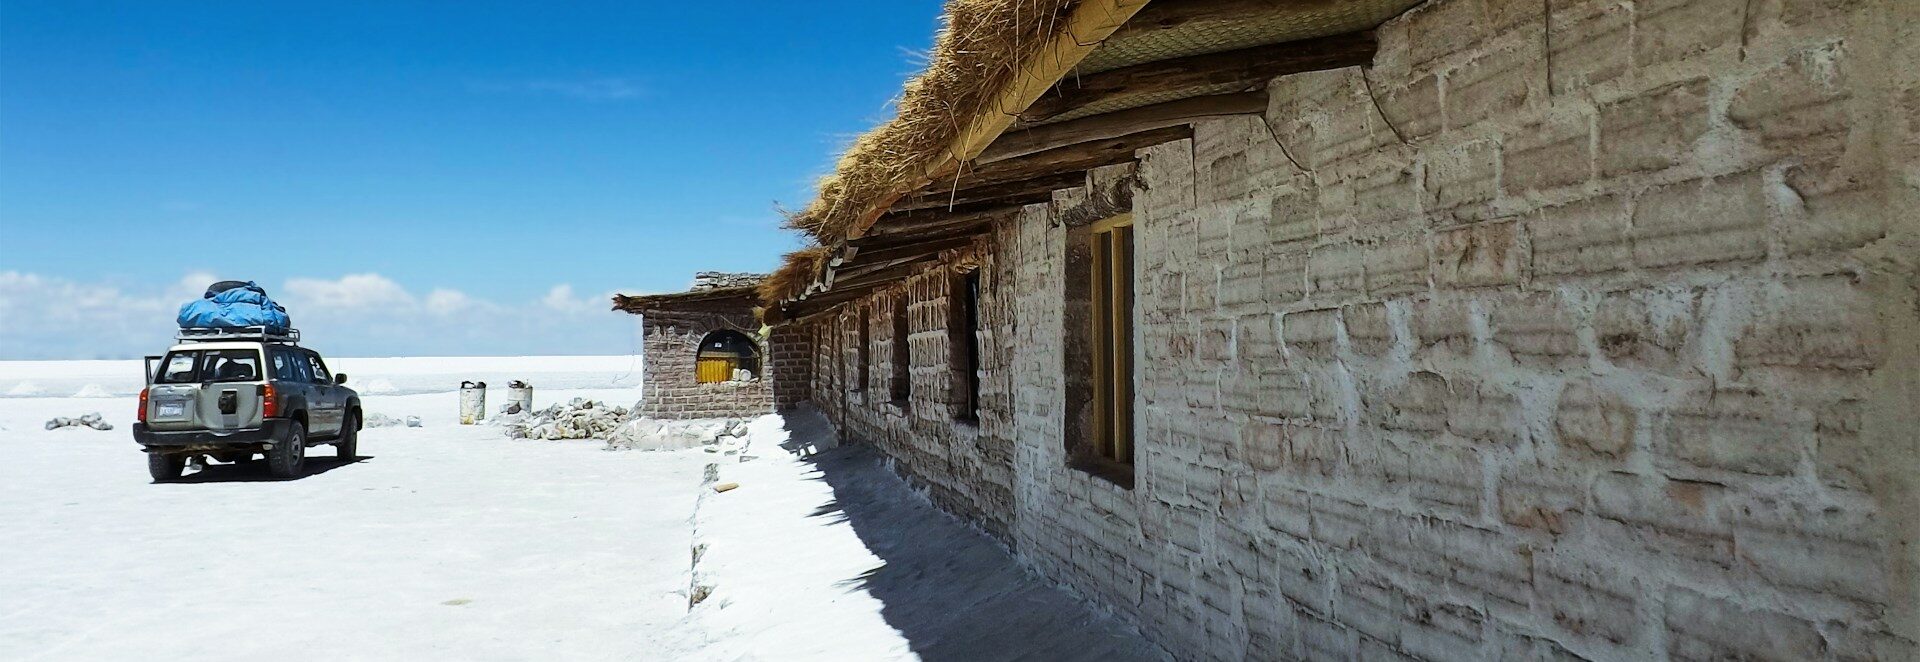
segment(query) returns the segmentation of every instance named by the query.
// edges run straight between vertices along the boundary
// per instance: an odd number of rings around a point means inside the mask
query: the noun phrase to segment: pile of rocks
[[[566,404],[558,404],[534,411],[508,413],[494,418],[492,422],[505,427],[508,438],[553,440],[572,439],[609,439],[633,414],[627,407],[611,406],[599,401],[576,398]]]
[[[378,413],[368,414],[364,422],[364,427],[395,427],[403,425],[407,427],[421,427],[421,419],[417,416],[408,416],[403,419],[393,417]]]
[[[100,413],[94,412],[77,418],[57,417],[49,420],[45,425],[45,429],[52,430],[63,428],[84,426],[97,430],[106,431],[114,429],[112,425],[104,421]]]
[[[765,274],[724,272],[696,272],[690,291],[702,291],[715,289],[752,286],[756,285],[765,278]]]
[[[734,454],[746,446],[748,435],[748,422],[741,419],[663,420],[647,418],[638,418],[624,424],[607,443],[608,450],[673,450],[706,446],[710,452]]]

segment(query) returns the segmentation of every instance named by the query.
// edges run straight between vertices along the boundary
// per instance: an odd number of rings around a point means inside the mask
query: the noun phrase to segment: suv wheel
[[[291,424],[287,438],[277,441],[266,454],[270,472],[275,478],[288,479],[300,477],[304,469],[306,440],[304,426],[296,420]]]
[[[147,453],[148,465],[151,478],[156,482],[163,482],[178,479],[182,475],[186,459],[184,455],[155,453]]]
[[[351,462],[357,458],[357,437],[359,425],[359,413],[350,411],[345,418],[338,438],[334,445],[339,459],[344,462]]]

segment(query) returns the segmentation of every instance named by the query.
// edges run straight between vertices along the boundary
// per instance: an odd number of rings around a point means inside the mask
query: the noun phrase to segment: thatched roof
[[[758,283],[746,285],[708,288],[683,292],[645,295],[614,295],[613,300],[613,310],[639,314],[656,310],[669,310],[689,304],[702,304],[732,299],[742,299],[744,304],[749,306],[759,302]]]
[[[793,301],[821,288],[825,271],[851,261],[861,239],[885,224],[933,222],[938,215],[980,214],[1042,200],[1049,188],[1071,188],[1073,174],[1131,157],[1133,149],[1181,137],[1171,130],[1203,116],[1263,112],[1265,81],[1286,73],[1359,64],[1372,59],[1372,38],[1366,31],[1421,0],[1154,0],[985,0],[949,0],[927,71],[908,81],[896,103],[897,116],[855,140],[819,185],[817,198],[789,219],[789,226],[810,236],[819,246],[788,255],[785,265],[761,286],[768,304]],[[936,225],[924,235],[944,242],[958,228],[979,229],[982,224]],[[908,235],[900,232],[886,247],[891,257]]]

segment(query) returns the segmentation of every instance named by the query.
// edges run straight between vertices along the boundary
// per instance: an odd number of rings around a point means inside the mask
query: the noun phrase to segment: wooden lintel
[[[1368,64],[1373,57],[1377,46],[1371,31],[1352,33],[1158,61],[1082,76],[1068,77],[1060,81],[1049,94],[1042,96],[1018,115],[1022,122],[1039,122],[1094,103],[1120,101],[1188,89],[1233,86],[1244,92],[1261,88],[1272,78],[1288,74]]]
[[[1113,138],[1142,131],[1190,123],[1200,118],[1264,113],[1267,107],[1267,95],[1264,89],[1250,92],[1195,97],[1076,119],[1060,123],[1009,130],[979,155],[975,163],[984,164],[1037,153],[1073,144]]]

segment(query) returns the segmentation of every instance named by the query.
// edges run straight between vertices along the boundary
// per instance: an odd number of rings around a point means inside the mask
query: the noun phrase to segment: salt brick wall
[[[653,311],[644,316],[643,354],[644,358],[643,399],[639,406],[641,416],[666,419],[722,418],[758,416],[772,411],[774,389],[768,377],[767,367],[772,364],[765,346],[760,347],[762,362],[761,379],[742,382],[698,383],[695,370],[700,342],[708,333],[718,330],[736,330],[753,339],[759,323],[749,307],[734,305],[735,310],[687,311]]]
[[[887,393],[890,292],[807,323],[816,343],[810,394],[849,437],[882,447],[943,506],[979,521],[1035,567],[1122,615],[1180,658],[1920,659],[1920,570],[1913,544],[1920,529],[1920,385],[1920,66],[1915,3],[1886,1],[1674,0],[1627,2],[1448,0],[1431,2],[1380,27],[1376,65],[1278,78],[1266,116],[1201,121],[1193,139],[1142,150],[1137,173],[1113,167],[996,227],[976,249],[983,270],[984,410],[978,427],[953,421],[945,268],[908,279],[913,397],[904,407],[864,397]],[[1106,187],[1130,178],[1137,239],[1137,486],[1130,491],[1068,467],[1063,434],[1063,224],[1098,213]],[[873,383],[854,389],[860,306],[870,307]]]

